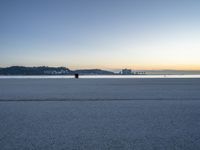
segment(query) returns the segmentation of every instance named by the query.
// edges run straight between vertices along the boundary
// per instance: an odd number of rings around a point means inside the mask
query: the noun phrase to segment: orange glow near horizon
[[[25,65],[26,68],[27,67],[31,67],[36,66],[34,67],[41,66],[58,67],[64,67],[68,68],[72,70],[83,69],[95,69],[112,70],[120,70],[125,68],[135,70],[175,70],[196,71],[200,71],[200,65],[189,64],[175,65],[159,65],[151,64],[153,65],[147,64],[149,65],[144,64],[126,65],[121,65],[117,64],[113,65],[95,65],[97,64],[89,65],[62,65],[65,63],[60,63],[56,64],[46,64],[48,65],[38,64],[34,65],[34,64]],[[0,66],[0,68],[3,67],[9,67],[14,65],[5,65],[7,66]],[[15,66],[25,66],[21,64],[20,64],[16,64]]]
[[[97,69],[114,70],[120,70],[126,68],[134,70],[187,70],[196,71],[200,70],[200,65],[172,65],[174,66],[170,65],[166,66],[168,65],[124,65],[116,66],[112,65],[114,66],[109,65],[109,66],[98,65],[96,66],[71,66],[71,67],[69,66],[70,69]]]

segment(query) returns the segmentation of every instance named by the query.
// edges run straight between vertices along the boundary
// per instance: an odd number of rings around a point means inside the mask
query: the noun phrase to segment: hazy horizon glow
[[[98,68],[111,70],[114,69],[128,68],[140,70],[157,70],[164,69],[187,70],[200,70],[200,18],[200,1],[194,0],[171,0],[167,1],[161,0],[103,0],[99,1],[91,0],[20,0],[1,0],[0,3],[0,67],[16,65],[31,66],[65,66],[73,69],[92,68]]]

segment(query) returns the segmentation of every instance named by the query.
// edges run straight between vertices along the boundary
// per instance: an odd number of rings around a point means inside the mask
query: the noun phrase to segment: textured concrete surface
[[[83,79],[79,80],[67,79],[12,79],[2,79],[0,82],[0,149],[7,150],[48,149],[59,150],[64,149],[83,150],[81,149],[92,150],[96,149],[99,150],[105,149],[112,150],[118,149],[143,150],[200,150],[200,79],[110,79]]]
[[[71,100],[99,100],[97,99],[104,100],[102,99],[109,100],[135,99],[156,100],[160,100],[165,99],[172,100],[182,99],[180,100],[188,99],[186,100],[199,99],[200,97],[200,79],[77,79],[15,79],[0,79],[0,100]]]

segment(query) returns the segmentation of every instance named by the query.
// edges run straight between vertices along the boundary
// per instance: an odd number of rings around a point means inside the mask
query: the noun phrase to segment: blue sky
[[[0,67],[15,65],[36,66],[46,65],[51,66],[65,66],[73,69],[86,68],[117,69],[123,68],[140,69],[183,69],[200,70],[200,1],[196,0],[108,0],[0,0]]]

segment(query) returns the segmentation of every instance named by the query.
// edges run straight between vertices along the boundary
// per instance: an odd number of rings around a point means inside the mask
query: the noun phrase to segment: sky
[[[0,0],[0,67],[5,67],[14,65],[33,66],[63,66],[72,69],[82,69],[97,68],[110,70],[126,68],[141,70],[145,69],[150,70],[168,69],[185,70],[200,70],[200,1],[198,0]]]

